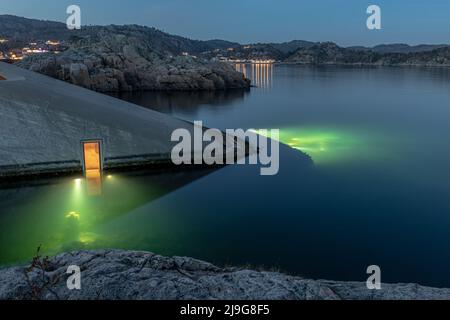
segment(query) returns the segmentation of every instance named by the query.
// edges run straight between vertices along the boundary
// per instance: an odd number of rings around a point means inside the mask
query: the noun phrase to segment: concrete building
[[[169,140],[174,129],[183,128],[193,132],[194,128],[193,124],[123,101],[35,73],[4,63],[0,63],[0,177],[58,173],[108,169],[140,165],[146,166],[171,165],[170,153],[176,143]]]

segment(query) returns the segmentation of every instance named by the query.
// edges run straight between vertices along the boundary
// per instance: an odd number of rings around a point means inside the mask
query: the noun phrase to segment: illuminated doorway
[[[83,161],[84,173],[87,180],[87,189],[89,195],[100,195],[102,192],[102,185],[101,178],[102,166],[102,162],[101,141],[98,140],[94,141],[88,141],[82,142],[83,152]]]

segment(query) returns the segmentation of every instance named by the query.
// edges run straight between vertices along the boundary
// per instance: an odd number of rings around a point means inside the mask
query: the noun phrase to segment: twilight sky
[[[217,38],[244,43],[257,42],[279,42],[297,39],[316,41],[334,41],[341,45],[372,45],[382,43],[402,42],[411,44],[428,43],[450,43],[450,0],[444,0],[225,0],[58,0],[0,0],[0,14],[12,14],[32,18],[61,21],[66,21],[66,7],[72,3],[82,6],[82,24],[138,24],[152,26],[170,33],[204,40]],[[366,8],[373,3],[379,5],[382,10],[382,30],[370,31],[366,28]]]

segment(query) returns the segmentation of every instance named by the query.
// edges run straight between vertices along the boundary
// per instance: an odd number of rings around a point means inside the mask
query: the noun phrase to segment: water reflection
[[[274,65],[271,63],[253,63],[251,64],[236,64],[235,67],[236,71],[243,73],[245,77],[251,79],[253,85],[260,88],[267,89],[272,88],[273,80],[273,71]]]
[[[365,130],[351,130],[343,128],[298,127],[285,127],[280,129],[279,141],[294,149],[301,151],[310,156],[313,161],[316,165],[338,165],[340,164],[349,165],[350,163],[363,161],[367,162],[372,161],[376,161],[385,156],[389,143],[389,139],[383,135]],[[260,130],[256,130],[257,134],[265,135],[268,131]],[[384,149],[377,148],[382,141]]]
[[[86,178],[87,194],[90,196],[100,196],[102,193],[102,175],[100,171],[98,170],[90,170],[86,171]]]
[[[154,91],[127,93],[113,94],[112,95],[121,99],[161,112],[171,114],[180,113],[192,115],[197,113],[202,107],[209,108],[214,107],[219,110],[224,109],[229,109],[234,103],[242,101],[249,92],[249,89],[231,89],[233,90],[213,91],[199,91],[195,92],[187,91],[168,92]]]
[[[243,73],[244,77],[249,78],[251,77],[248,75],[247,68],[247,64],[243,63],[237,63],[239,64],[235,64],[235,67],[236,71]]]
[[[13,264],[28,261],[35,253],[37,247],[41,245],[44,254],[54,255],[60,252],[78,249],[94,249],[125,246],[127,243],[117,243],[114,236],[104,234],[102,228],[113,221],[178,189],[212,172],[212,169],[187,172],[167,172],[159,174],[144,172],[80,178],[65,178],[6,184],[0,184],[0,207],[4,209],[0,214],[0,265]]]

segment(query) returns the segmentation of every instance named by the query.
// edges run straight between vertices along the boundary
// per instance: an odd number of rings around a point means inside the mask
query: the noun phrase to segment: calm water
[[[169,173],[157,176],[143,173],[119,174],[104,178],[101,196],[89,196],[86,181],[72,178],[40,182],[24,186],[13,185],[0,191],[0,264],[12,264],[27,261],[40,244],[49,255],[69,249],[110,248],[141,249],[168,255],[188,255],[220,264],[266,266],[309,277],[342,280],[366,280],[366,266],[376,264],[382,268],[382,280],[386,282],[417,282],[427,285],[450,287],[450,143],[450,69],[356,68],[310,68],[294,66],[237,66],[259,86],[250,90],[215,93],[147,93],[121,97],[142,105],[189,120],[203,120],[206,126],[222,128],[280,128],[282,142],[280,174],[273,177],[260,177],[258,167],[236,166],[208,172]],[[299,150],[311,155],[314,165],[310,166]]]

